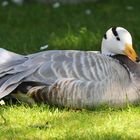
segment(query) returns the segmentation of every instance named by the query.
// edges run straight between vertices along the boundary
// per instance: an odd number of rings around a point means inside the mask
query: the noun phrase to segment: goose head
[[[132,43],[132,38],[130,33],[125,29],[121,27],[113,27],[109,29],[104,36],[102,42],[101,49],[101,53],[105,55],[112,56],[120,54],[122,55],[126,55],[130,59],[135,62],[139,61],[138,56],[133,48]]]

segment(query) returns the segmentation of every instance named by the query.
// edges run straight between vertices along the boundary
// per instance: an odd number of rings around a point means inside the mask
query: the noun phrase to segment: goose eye
[[[120,38],[118,37],[115,38],[119,41],[120,41]]]
[[[107,39],[107,35],[105,33],[104,38],[105,39]]]

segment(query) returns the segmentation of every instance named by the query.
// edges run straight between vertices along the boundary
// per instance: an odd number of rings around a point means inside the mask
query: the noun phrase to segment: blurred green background
[[[70,4],[63,4],[59,3],[45,4],[40,4],[36,2],[27,2],[20,6],[15,5],[11,3],[6,6],[0,6],[0,47],[5,48],[9,50],[23,54],[33,53],[40,51],[40,47],[47,44],[49,45],[48,49],[67,49],[90,50],[100,50],[101,43],[102,37],[108,28],[115,26],[121,26],[125,28],[132,34],[134,47],[140,55],[140,40],[139,42],[140,34],[140,26],[139,28],[140,20],[140,0],[98,0],[100,1],[90,3]]]

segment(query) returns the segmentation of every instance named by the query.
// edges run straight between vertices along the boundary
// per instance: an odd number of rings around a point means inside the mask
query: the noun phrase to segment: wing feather
[[[95,85],[96,88],[98,84],[101,88],[101,86],[105,85],[104,82],[113,80],[113,79],[117,77],[121,79],[128,76],[128,74],[124,68],[116,61],[110,57],[104,56],[99,53],[90,52],[78,51],[56,51],[58,50],[52,51],[46,51],[38,53],[25,56],[20,55],[4,50],[3,56],[7,55],[8,56],[5,62],[4,61],[0,61],[0,98],[1,98],[7,95],[11,92],[21,83],[25,81],[29,81],[42,82],[47,84],[50,83],[54,83],[57,79],[62,78],[74,78],[78,80],[92,82],[92,85]],[[122,83],[124,82],[123,80]]]

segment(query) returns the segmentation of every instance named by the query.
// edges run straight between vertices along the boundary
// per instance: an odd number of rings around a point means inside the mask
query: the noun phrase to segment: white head
[[[134,49],[133,50],[132,42],[132,38],[129,32],[125,29],[121,27],[113,27],[108,30],[104,36],[104,37],[102,41],[101,50],[102,54],[108,55],[112,55],[121,54],[128,56],[132,61],[136,61],[138,58],[138,57]]]

